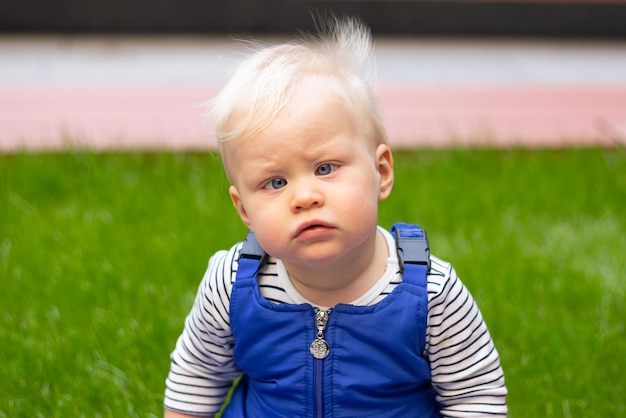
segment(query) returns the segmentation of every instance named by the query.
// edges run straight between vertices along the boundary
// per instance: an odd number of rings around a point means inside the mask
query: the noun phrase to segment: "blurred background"
[[[100,1],[59,0],[5,0],[0,3],[0,150],[8,152],[27,149],[54,149],[72,147],[95,149],[211,149],[210,127],[203,124],[201,104],[215,94],[246,49],[236,40],[253,38],[269,43],[314,29],[314,17],[330,13],[360,16],[372,29],[376,46],[376,73],[374,79],[393,146],[397,147],[506,146],[616,145],[626,137],[626,0],[480,0],[476,1],[418,0],[385,1],[171,0]]]
[[[626,417],[626,273],[626,0],[411,0],[397,1],[135,0],[0,0],[0,377],[0,417],[162,417],[163,390],[171,353],[210,255],[243,238],[245,231],[227,195],[229,183],[213,150],[210,128],[203,121],[204,103],[214,95],[249,48],[240,41],[252,38],[270,44],[314,29],[314,17],[328,13],[359,16],[373,29],[376,71],[371,75],[394,151],[396,182],[392,196],[381,205],[380,225],[413,220],[428,229],[434,254],[452,262],[479,304],[500,353],[509,391],[510,417]]]
[[[260,33],[292,33],[297,30],[312,29],[311,13],[331,13],[361,16],[376,33],[410,35],[458,35],[596,37],[605,38],[626,36],[626,11],[623,0],[380,0],[346,0],[324,1],[288,0],[113,0],[106,1],[86,0],[5,0],[0,7],[0,25],[4,31],[26,32],[123,33],[158,33],[219,34],[237,32]]]

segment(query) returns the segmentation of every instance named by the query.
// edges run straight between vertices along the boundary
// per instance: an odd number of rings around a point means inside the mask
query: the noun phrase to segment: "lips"
[[[303,223],[298,227],[294,236],[296,238],[311,235],[317,232],[322,232],[323,230],[327,230],[333,228],[332,226],[328,224],[318,220],[313,220],[315,221],[310,221]]]

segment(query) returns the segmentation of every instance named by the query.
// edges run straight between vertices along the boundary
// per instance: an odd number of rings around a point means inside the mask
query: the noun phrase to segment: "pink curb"
[[[26,88],[0,88],[0,152],[57,150],[75,148],[99,151],[144,149],[149,150],[167,149],[178,150],[210,148],[208,127],[203,128],[201,103],[214,95],[217,89],[205,88],[90,88],[30,87]]]
[[[455,86],[385,85],[377,89],[392,148],[511,147],[615,146],[626,143],[626,86],[546,86],[542,85],[520,86],[515,85]],[[209,128],[203,121],[201,104],[217,93],[218,87],[115,87],[110,88],[68,87],[0,87],[0,153],[20,152],[57,151],[69,148],[97,151],[138,150],[209,150],[214,148]]]
[[[626,143],[626,87],[570,86],[505,86],[411,87],[385,87],[381,92],[382,106],[387,117],[390,137],[396,147],[432,147],[473,146],[518,147],[613,146]]]

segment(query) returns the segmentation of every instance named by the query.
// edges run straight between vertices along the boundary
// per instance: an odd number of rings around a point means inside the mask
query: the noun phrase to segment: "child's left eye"
[[[322,164],[316,168],[316,175],[324,176],[329,174],[336,170],[337,166],[338,165],[327,163],[326,164]]]

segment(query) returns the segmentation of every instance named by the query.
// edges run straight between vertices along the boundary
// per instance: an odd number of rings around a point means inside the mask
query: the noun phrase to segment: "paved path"
[[[421,146],[438,147],[487,145],[508,146],[613,145],[626,142],[626,41],[469,40],[413,38],[377,38],[374,77],[392,144],[395,148]],[[69,146],[98,150],[117,149],[206,149],[212,147],[209,128],[203,125],[201,104],[217,92],[246,48],[224,37],[152,37],[0,36],[0,151],[60,149]]]

